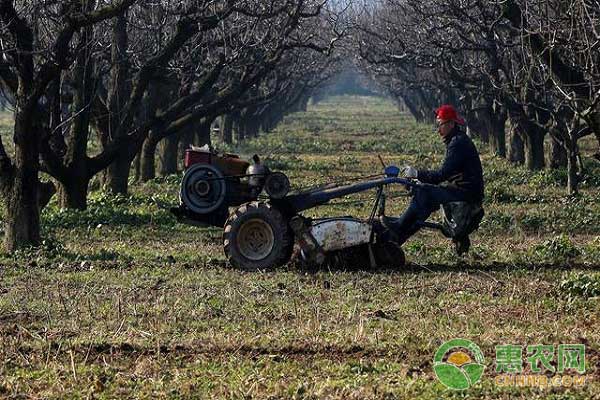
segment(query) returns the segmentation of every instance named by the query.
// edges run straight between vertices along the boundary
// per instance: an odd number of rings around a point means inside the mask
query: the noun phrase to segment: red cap
[[[436,115],[439,119],[444,121],[451,120],[463,126],[465,123],[464,119],[459,116],[455,108],[451,105],[446,104],[439,107],[436,111]]]

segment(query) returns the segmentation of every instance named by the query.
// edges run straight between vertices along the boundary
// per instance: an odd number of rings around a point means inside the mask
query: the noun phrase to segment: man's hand
[[[416,179],[418,176],[418,172],[414,167],[410,166],[406,166],[404,170],[404,174],[405,178],[412,178]]]

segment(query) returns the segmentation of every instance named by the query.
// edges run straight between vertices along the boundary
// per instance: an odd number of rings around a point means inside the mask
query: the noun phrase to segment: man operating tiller
[[[436,121],[439,134],[446,145],[446,156],[442,166],[436,170],[418,170],[408,165],[403,172],[405,177],[419,180],[424,185],[418,185],[413,188],[413,196],[410,204],[404,214],[397,218],[381,217],[381,223],[386,231],[384,235],[401,245],[421,228],[429,216],[443,204],[454,202],[466,202],[480,205],[483,199],[484,187],[482,168],[478,152],[473,142],[462,129],[465,122],[458,114],[454,107],[450,105],[443,105],[436,110]],[[469,237],[453,238],[457,253],[461,255],[467,252],[470,246]]]

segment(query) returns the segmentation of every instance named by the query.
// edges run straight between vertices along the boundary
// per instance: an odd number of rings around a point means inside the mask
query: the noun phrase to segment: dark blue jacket
[[[446,156],[443,165],[437,170],[418,170],[418,178],[421,182],[433,184],[439,184],[443,182],[448,182],[449,186],[453,186],[465,191],[465,193],[470,200],[476,202],[481,202],[484,195],[484,187],[482,167],[478,152],[472,140],[463,132],[456,128],[444,138],[446,145]]]

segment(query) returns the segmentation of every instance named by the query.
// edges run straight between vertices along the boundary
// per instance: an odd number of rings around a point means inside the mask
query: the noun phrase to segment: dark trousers
[[[389,223],[390,227],[397,234],[399,244],[403,244],[408,238],[416,233],[422,227],[421,223],[427,220],[433,212],[439,209],[442,204],[461,201],[469,201],[470,198],[467,192],[457,188],[427,184],[423,184],[412,188],[413,196],[409,206],[403,214],[398,218],[391,219]]]

